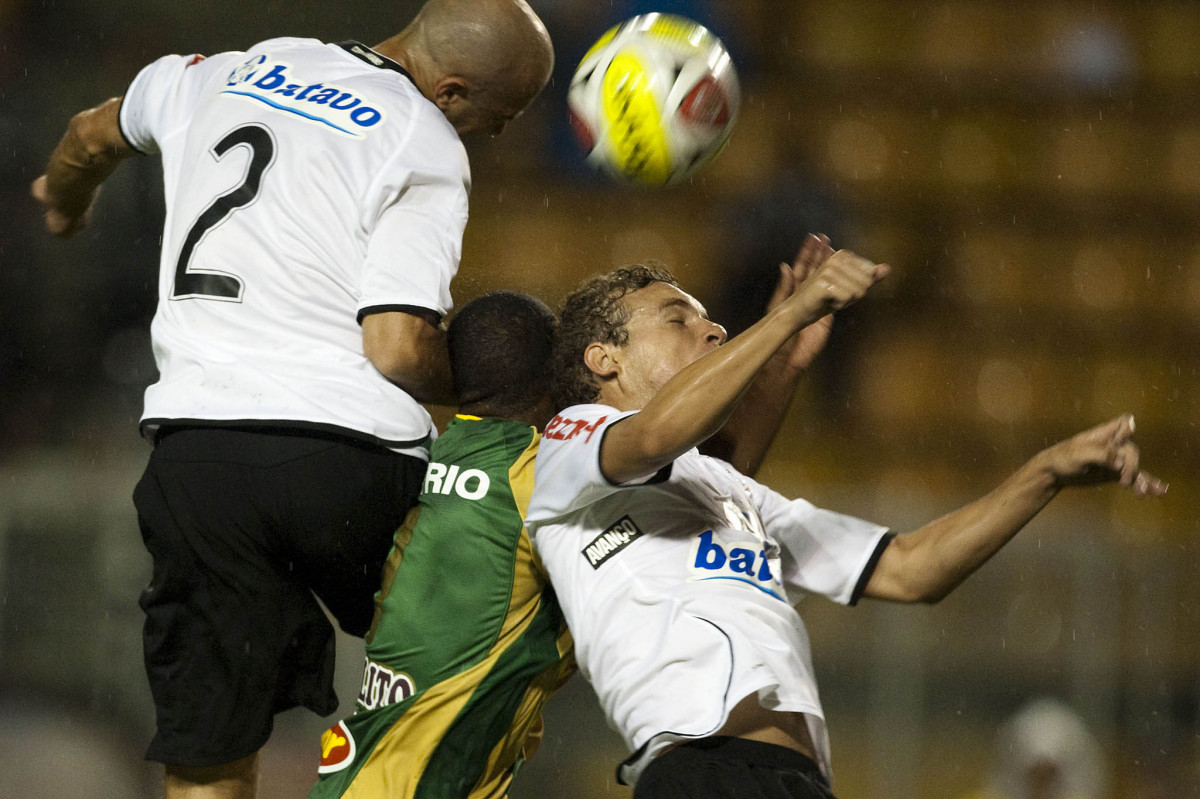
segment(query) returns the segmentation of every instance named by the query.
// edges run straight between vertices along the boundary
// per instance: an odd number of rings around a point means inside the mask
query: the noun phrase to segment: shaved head
[[[524,0],[428,0],[407,28],[374,49],[404,65],[426,97],[435,102],[461,134],[494,133],[527,106],[548,82],[554,61],[553,48],[544,24]]]
[[[433,62],[448,73],[458,73],[484,83],[505,82],[516,73],[543,85],[553,64],[553,53],[549,36],[542,22],[523,0],[430,0],[419,13],[411,27]]]

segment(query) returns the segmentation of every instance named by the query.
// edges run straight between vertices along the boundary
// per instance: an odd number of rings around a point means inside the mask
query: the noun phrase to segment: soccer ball
[[[733,62],[721,41],[705,27],[682,16],[652,13],[630,18],[607,31],[584,56],[573,77],[567,97],[572,127],[589,163],[614,177],[643,186],[661,186],[685,181],[721,150],[732,130],[740,104],[740,88]]]

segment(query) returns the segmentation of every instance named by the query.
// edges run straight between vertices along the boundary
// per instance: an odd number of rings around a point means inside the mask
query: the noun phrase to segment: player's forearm
[[[1043,458],[1039,454],[987,495],[912,532],[895,538],[884,552],[865,590],[867,596],[901,602],[936,602],[944,598],[1016,535],[1058,493],[1059,487],[1051,470],[1043,464]]]
[[[763,367],[780,347],[798,330],[824,314],[820,309],[809,310],[802,304],[780,306],[740,335],[686,367],[672,377],[636,416],[613,429],[611,444],[626,450],[625,457],[605,459],[605,473],[617,483],[652,473],[712,436],[726,424],[738,403]]]
[[[802,287],[745,332],[676,373],[635,416],[610,430],[601,453],[601,465],[608,478],[620,483],[652,474],[692,447],[712,436],[727,422],[735,406],[765,364],[791,336],[804,327],[860,299],[876,283],[887,275],[890,267],[874,264],[846,250],[832,255]]]
[[[73,117],[66,132],[50,156],[45,173],[45,197],[41,198],[47,207],[71,219],[76,219],[85,215],[99,187],[112,173],[120,162],[134,152],[121,135],[118,122],[120,98],[113,98],[94,108],[82,112]]]

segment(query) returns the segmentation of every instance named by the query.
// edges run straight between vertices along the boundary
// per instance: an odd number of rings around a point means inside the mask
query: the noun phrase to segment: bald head
[[[429,0],[406,29],[374,49],[404,65],[426,97],[437,104],[461,135],[495,134],[530,103],[548,81],[554,62],[552,45],[544,24],[524,0]]]

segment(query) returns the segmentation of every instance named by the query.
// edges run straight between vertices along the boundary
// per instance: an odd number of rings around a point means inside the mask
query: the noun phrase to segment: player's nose
[[[706,335],[706,341],[715,346],[720,346],[724,344],[727,339],[727,332],[723,326],[714,322],[709,321],[710,329]]]

